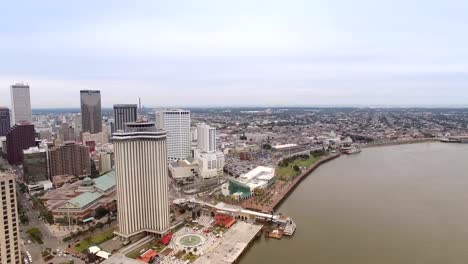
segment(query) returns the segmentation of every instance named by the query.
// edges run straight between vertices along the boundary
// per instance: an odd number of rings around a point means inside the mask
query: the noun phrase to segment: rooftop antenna
[[[142,112],[141,103],[141,97],[139,97],[139,109],[138,113],[137,122],[143,122]]]
[[[139,108],[140,116],[142,111],[141,102],[141,97],[139,97]]]

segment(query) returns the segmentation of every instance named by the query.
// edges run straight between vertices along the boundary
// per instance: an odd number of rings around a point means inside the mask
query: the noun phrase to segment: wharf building
[[[190,115],[190,111],[177,109],[170,110],[162,110],[156,112],[156,118],[157,128],[167,131],[167,153],[168,161],[173,161],[182,160],[192,156],[191,149],[191,131],[190,127],[191,123]]]
[[[11,126],[10,119],[10,112],[8,108],[6,107],[0,107],[0,137],[6,136],[7,131],[8,131]]]
[[[89,154],[89,147],[84,145],[78,144],[74,142],[68,142],[63,145],[51,148],[48,152],[49,160],[49,171],[52,182],[56,185],[55,177],[60,176],[73,175],[82,178],[89,176],[91,173],[91,166]]]
[[[21,256],[19,230],[19,220],[17,205],[15,175],[12,174],[0,173],[0,191],[1,189],[0,204],[3,210],[0,210],[0,220],[2,224],[0,224],[0,263],[7,263],[18,264],[22,263]]]
[[[237,178],[230,178],[228,182],[222,185],[222,194],[225,196],[230,196],[236,199],[245,199],[250,197],[256,194],[260,194],[265,189],[272,185],[275,181],[275,169],[269,167],[259,166],[254,169],[244,174]]]
[[[23,150],[36,146],[34,125],[27,123],[21,123],[15,125],[8,130],[6,135],[7,149],[7,159],[10,165],[21,165],[23,161]]]
[[[11,86],[11,93],[12,115],[12,125],[24,122],[32,123],[32,115],[30,95],[30,87],[26,84],[18,83]]]
[[[82,120],[81,124],[82,128],[82,132],[88,132],[92,134],[98,133],[102,131],[102,126],[101,103],[101,96],[100,91],[96,90],[81,90],[80,92],[81,110],[81,114]]]
[[[166,136],[166,132],[161,130],[157,130],[154,123],[145,122],[127,123],[124,131],[114,133],[112,138],[114,143],[115,165],[117,193],[118,216],[119,230],[115,233],[125,239],[128,239],[140,233],[150,233],[160,235],[164,234],[170,226],[168,189],[168,174]]]
[[[114,131],[123,130],[125,129],[125,123],[129,123],[134,122],[137,120],[137,105],[135,104],[117,104],[113,106],[114,114]]]

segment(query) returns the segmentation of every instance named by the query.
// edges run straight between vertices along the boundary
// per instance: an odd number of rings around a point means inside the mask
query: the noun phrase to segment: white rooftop
[[[296,147],[299,145],[295,144],[289,143],[291,144],[288,144],[276,145],[272,147],[276,149],[280,149],[289,148]]]

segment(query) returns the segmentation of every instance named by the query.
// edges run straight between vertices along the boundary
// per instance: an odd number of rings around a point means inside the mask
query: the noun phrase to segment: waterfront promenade
[[[260,202],[254,197],[250,198],[242,202],[242,207],[244,208],[262,212],[265,213],[269,213],[273,212],[290,193],[296,188],[299,183],[317,168],[321,165],[340,156],[340,154],[329,154],[322,157],[315,163],[305,170],[291,181],[276,181],[274,185],[263,195],[266,199],[262,202]]]

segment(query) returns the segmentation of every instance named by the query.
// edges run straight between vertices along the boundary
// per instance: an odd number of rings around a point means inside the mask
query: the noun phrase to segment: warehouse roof
[[[97,192],[84,192],[78,196],[71,199],[69,202],[70,203],[80,208],[83,208],[100,198],[103,195]]]
[[[115,187],[116,184],[115,171],[111,171],[111,172],[105,174],[95,179],[94,178],[95,187],[99,190],[103,192],[105,192],[109,190],[114,187]]]

